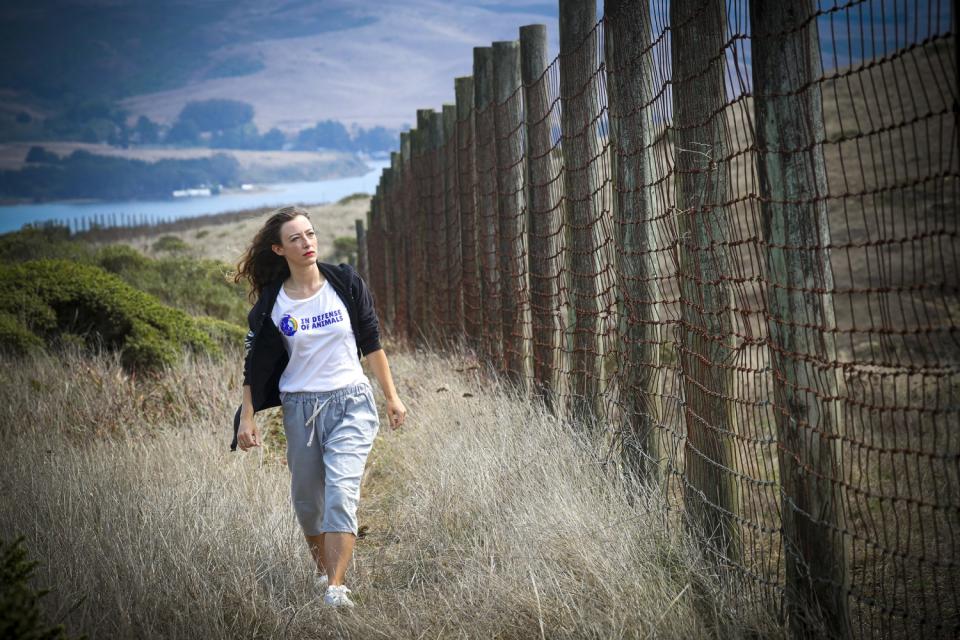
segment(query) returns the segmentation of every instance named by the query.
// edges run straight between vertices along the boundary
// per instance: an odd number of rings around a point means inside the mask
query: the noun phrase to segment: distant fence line
[[[25,228],[61,227],[68,230],[70,234],[97,241],[116,241],[141,237],[146,234],[187,231],[209,225],[243,221],[264,216],[277,208],[271,206],[251,209],[182,217],[153,217],[146,214],[128,213],[105,213],[69,218],[45,220],[26,224]]]
[[[784,617],[793,636],[862,637],[960,634],[960,239],[956,3],[867,0],[838,3],[701,0],[608,1],[598,22],[594,0],[559,1],[560,55],[548,62],[545,27],[521,26],[518,40],[474,49],[473,76],[454,79],[455,104],[417,111],[417,127],[403,135],[372,201],[366,227],[357,225],[363,265],[387,327],[398,337],[433,347],[465,342],[485,362],[557,412],[612,439],[624,471],[656,482],[735,590]]]

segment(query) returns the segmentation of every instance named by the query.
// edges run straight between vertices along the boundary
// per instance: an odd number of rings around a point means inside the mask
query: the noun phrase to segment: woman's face
[[[281,244],[274,244],[272,248],[276,254],[284,257],[291,266],[307,265],[316,261],[316,251],[317,247],[316,236],[311,223],[308,219],[302,216],[298,216],[280,226],[280,236]]]

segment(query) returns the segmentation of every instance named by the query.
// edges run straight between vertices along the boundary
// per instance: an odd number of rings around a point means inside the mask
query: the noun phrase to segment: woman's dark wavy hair
[[[251,303],[258,299],[266,286],[278,280],[289,277],[290,272],[285,258],[274,253],[272,245],[281,244],[280,229],[283,224],[299,216],[309,219],[309,213],[304,209],[292,205],[274,211],[256,235],[239,262],[233,280],[237,283],[246,280],[250,287],[248,297]]]

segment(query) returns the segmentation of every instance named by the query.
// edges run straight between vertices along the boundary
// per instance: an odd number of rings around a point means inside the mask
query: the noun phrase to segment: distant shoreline
[[[383,161],[371,161],[364,164],[365,173],[345,178],[302,182],[261,184],[251,190],[225,189],[217,196],[174,198],[143,201],[111,200],[100,202],[81,201],[19,204],[0,206],[0,233],[15,231],[26,225],[58,224],[69,227],[73,232],[83,232],[98,228],[156,225],[181,219],[230,214],[240,211],[265,210],[296,203],[335,203],[347,196],[358,193],[373,193],[382,170],[388,164]]]
[[[205,195],[254,191],[240,186],[325,181],[362,176],[369,170],[367,162],[355,154],[335,151],[259,151],[201,148],[133,147],[123,148],[104,145],[62,142],[19,142],[0,144],[0,205],[8,207],[27,205],[104,205],[115,202],[171,201],[181,191],[197,189],[208,190]]]

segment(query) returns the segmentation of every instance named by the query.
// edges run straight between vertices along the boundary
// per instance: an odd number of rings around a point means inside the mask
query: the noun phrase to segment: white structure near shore
[[[190,188],[192,189],[174,190],[171,195],[175,198],[192,197],[208,197],[212,195],[212,192],[210,188]]]

